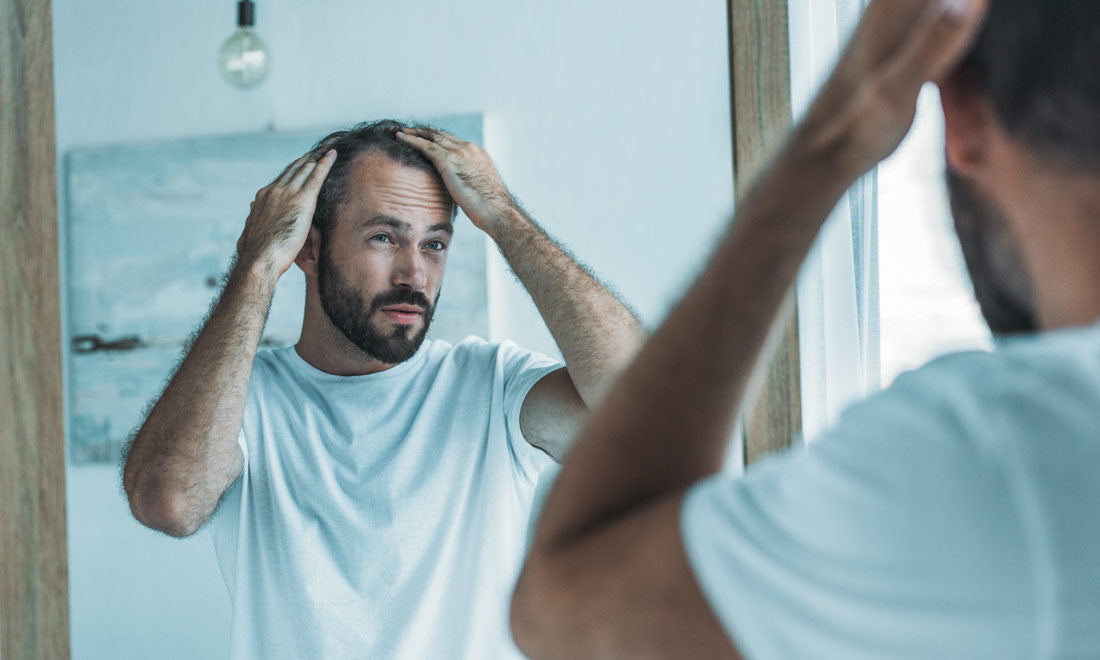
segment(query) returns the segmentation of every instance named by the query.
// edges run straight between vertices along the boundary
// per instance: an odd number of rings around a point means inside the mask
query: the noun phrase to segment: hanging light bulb
[[[218,55],[219,68],[225,79],[233,85],[245,88],[257,85],[265,78],[270,66],[270,58],[266,45],[254,31],[255,5],[251,0],[239,0],[238,5],[238,29],[222,46]]]

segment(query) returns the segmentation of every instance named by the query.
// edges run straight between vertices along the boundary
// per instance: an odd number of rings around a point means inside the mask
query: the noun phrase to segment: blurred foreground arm
[[[695,482],[720,470],[738,405],[770,325],[823,221],[853,181],[896,148],[911,125],[921,84],[945,76],[966,50],[984,14],[983,0],[874,0],[829,81],[779,154],[741,201],[735,220],[705,270],[587,422],[556,483],[538,527],[536,539],[514,594],[511,623],[518,646],[532,658],[637,658],[738,657],[737,651],[713,614],[697,584],[681,543],[679,517],[684,494]]]
[[[243,418],[252,365],[276,284],[302,248],[310,226],[317,195],[336,154],[332,151],[316,162],[309,154],[292,163],[273,183],[259,191],[238,244],[238,257],[228,276],[225,289],[187,355],[136,436],[129,451],[122,479],[134,515],[142,524],[179,538],[193,533],[210,517],[223,493],[243,471],[243,454],[237,442]]]

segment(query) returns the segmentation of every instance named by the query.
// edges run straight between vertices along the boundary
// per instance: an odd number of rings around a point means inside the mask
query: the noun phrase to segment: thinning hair
[[[337,156],[319,193],[312,224],[320,231],[323,241],[335,225],[337,208],[346,198],[346,181],[360,155],[371,152],[381,153],[398,164],[427,172],[439,177],[439,173],[430,160],[414,148],[396,138],[396,133],[414,128],[431,128],[422,124],[407,124],[393,119],[386,119],[370,122],[364,122],[347,129],[334,132],[319,140],[313,147],[313,154],[317,159],[330,149],[337,150]]]

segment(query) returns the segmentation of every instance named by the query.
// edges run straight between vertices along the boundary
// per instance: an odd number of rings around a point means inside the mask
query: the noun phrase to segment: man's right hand
[[[259,190],[253,203],[243,231],[237,243],[239,262],[259,265],[275,276],[281,276],[291,265],[305,243],[311,224],[319,192],[336,157],[336,151],[331,149],[319,160],[314,160],[313,152],[307,153],[292,163],[270,184]]]
[[[867,8],[854,35],[832,74],[811,106],[788,147],[800,148],[811,155],[820,156],[826,164],[820,171],[838,173],[851,182],[893,152],[908,132],[914,118],[918,94],[926,81],[938,82],[955,68],[968,51],[982,24],[989,0],[874,0]]]

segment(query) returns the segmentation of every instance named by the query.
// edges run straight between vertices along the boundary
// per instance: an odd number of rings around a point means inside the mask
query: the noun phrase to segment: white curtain
[[[832,424],[847,405],[880,388],[877,235],[877,171],[871,171],[853,187],[831,215],[801,271],[798,283],[798,298],[803,437],[811,441]],[[863,0],[789,0],[792,103],[795,118],[800,117],[835,64],[839,50],[847,42],[867,1]]]

